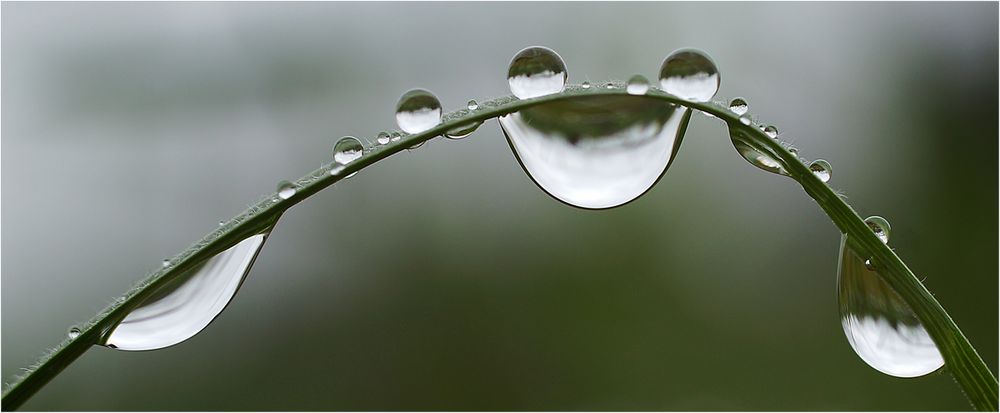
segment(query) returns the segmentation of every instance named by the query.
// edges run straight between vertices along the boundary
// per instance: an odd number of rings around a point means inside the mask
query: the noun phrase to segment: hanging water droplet
[[[591,83],[588,81],[584,81],[581,85],[582,88],[584,89],[588,89],[591,87]]]
[[[749,108],[747,101],[742,98],[738,97],[731,100],[729,104],[729,110],[739,116],[741,116],[747,113]]]
[[[880,216],[871,216],[863,220],[868,226],[883,243],[888,243],[891,228],[889,222],[884,218]]]
[[[508,83],[513,94],[520,99],[528,99],[561,92],[564,88],[568,75],[565,64],[560,56],[554,51],[545,47],[535,46],[523,49],[514,56],[510,63],[508,73]]]
[[[161,264],[161,266],[165,268],[170,266],[171,265],[171,261],[164,259]]]
[[[922,376],[935,371],[943,366],[944,362],[937,347],[908,304],[882,278],[871,261],[862,258],[853,251],[845,235],[841,241],[840,259],[838,274],[838,297],[840,314],[844,331],[849,343],[859,357],[873,368],[888,375],[905,378]]]
[[[438,99],[429,91],[422,89],[412,89],[404,94],[397,103],[395,118],[400,129],[408,133],[414,134],[426,131],[436,126],[440,123],[442,114],[442,107]]]
[[[450,130],[444,134],[445,137],[451,139],[456,140],[464,138],[470,135],[482,125],[483,121],[476,121],[470,123],[464,124]]]
[[[809,170],[821,181],[825,183],[831,179],[832,172],[832,168],[830,164],[824,160],[820,159],[812,162],[809,166]]]
[[[467,106],[468,110],[472,111],[477,109],[480,107],[479,106],[476,100],[469,100],[467,104]]]
[[[381,132],[377,135],[376,140],[376,142],[380,145],[385,145],[389,143],[390,141],[390,135],[386,132]]]
[[[720,83],[720,76],[714,63],[707,55],[700,51],[692,49],[681,49],[670,54],[664,61],[661,67],[659,79],[663,90],[680,98],[696,102],[707,102],[717,93]]]
[[[782,175],[789,176],[789,175],[783,164],[777,160],[777,158],[769,154],[763,150],[755,147],[751,139],[746,136],[743,131],[734,128],[730,128],[730,137],[735,148],[740,155],[752,165],[765,171]]]
[[[236,293],[252,265],[266,238],[265,232],[247,238],[226,250],[206,260],[163,284],[133,310],[104,338],[103,345],[122,350],[149,350],[162,348],[179,343],[197,334],[219,315]]]
[[[688,110],[660,100],[642,96],[620,95],[591,95],[544,103],[499,118],[502,129],[522,167],[537,185],[551,196],[570,205],[591,209],[608,208],[624,204],[639,197],[653,186],[666,170],[682,140],[684,119],[690,116]]]
[[[763,128],[763,132],[769,137],[773,139],[776,139],[778,135],[778,130],[775,126],[771,125],[770,125]]]
[[[280,181],[277,187],[277,193],[279,198],[284,199],[288,199],[295,195],[297,189],[295,185],[290,182],[286,181]]]
[[[633,95],[644,95],[648,91],[649,87],[649,82],[644,76],[640,75],[635,75],[628,80],[626,88],[627,93]]]
[[[335,162],[341,165],[345,165],[363,156],[364,152],[362,143],[356,138],[349,136],[345,136],[336,142],[333,149],[333,158]]]
[[[751,123],[751,121],[749,117],[743,116],[739,118],[740,123],[744,124],[742,125],[748,125],[748,127]]]
[[[68,337],[71,339],[76,339],[81,333],[81,329],[77,327],[74,326],[69,329],[68,333]]]

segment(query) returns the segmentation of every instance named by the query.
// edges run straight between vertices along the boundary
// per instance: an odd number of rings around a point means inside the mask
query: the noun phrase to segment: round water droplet
[[[832,172],[832,168],[830,164],[824,160],[820,159],[812,162],[809,166],[809,170],[818,178],[823,182],[828,182],[831,178]]]
[[[467,108],[471,111],[476,110],[480,107],[479,106],[476,100],[469,100],[467,104]]]
[[[763,128],[763,132],[769,137],[775,139],[777,138],[778,134],[778,130],[775,126],[771,125],[770,125]]]
[[[739,121],[744,125],[748,125],[748,127],[751,123],[751,121],[749,117],[743,116],[739,118]]]
[[[880,216],[872,216],[865,219],[864,221],[868,226],[883,243],[888,243],[891,228],[888,221],[884,218]]]
[[[398,132],[393,132],[391,135],[391,140],[392,142],[396,142],[400,140],[401,138],[401,134]]]
[[[279,198],[284,199],[288,199],[295,195],[297,189],[295,185],[290,182],[286,181],[280,181],[277,187],[277,193]]]
[[[381,132],[377,135],[376,140],[379,145],[385,145],[389,143],[390,141],[390,135],[386,132]]]
[[[436,126],[440,123],[442,114],[442,107],[439,101],[431,92],[421,89],[412,89],[404,94],[400,99],[396,108],[396,120],[400,129],[408,133],[414,134],[426,131]]]
[[[336,163],[343,165],[345,165],[363,156],[364,151],[362,143],[356,138],[349,136],[345,136],[336,142],[333,149],[333,158]]]
[[[508,83],[513,94],[520,99],[528,99],[561,92],[564,88],[568,75],[565,64],[560,56],[554,51],[545,47],[535,46],[523,49],[514,56],[510,63],[508,73]]]
[[[749,108],[747,101],[742,98],[738,97],[731,100],[729,104],[729,110],[737,115],[741,116],[747,113]]]
[[[626,90],[628,94],[635,95],[644,95],[648,91],[649,87],[649,82],[644,76],[640,75],[635,75],[628,80]]]
[[[589,89],[591,87],[591,83],[588,81],[586,81],[581,84],[581,87],[585,89]]]
[[[165,259],[165,260],[162,261],[161,266],[165,268],[170,266],[171,265],[171,261]]]
[[[707,102],[717,93],[720,83],[720,77],[714,62],[705,54],[700,51],[692,49],[681,49],[670,54],[664,61],[661,67],[659,79],[663,90],[680,98],[696,102]]]
[[[464,138],[470,135],[482,125],[483,121],[474,122],[459,126],[445,133],[444,136],[447,138],[455,140]]]
[[[81,329],[77,327],[73,327],[68,330],[68,337],[71,339],[76,339],[81,333]]]

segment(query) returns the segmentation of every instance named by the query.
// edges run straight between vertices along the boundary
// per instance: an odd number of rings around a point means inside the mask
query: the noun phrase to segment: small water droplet
[[[398,132],[393,132],[391,135],[391,140],[392,142],[396,142],[400,140],[401,138],[401,134]]]
[[[165,268],[170,266],[171,265],[171,261],[164,259],[161,264],[161,266]]]
[[[812,162],[809,166],[809,170],[821,181],[825,183],[831,179],[832,171],[832,166],[825,160],[820,159]]]
[[[729,104],[729,110],[737,115],[741,116],[747,113],[749,108],[747,101],[742,98],[738,97],[731,100]]]
[[[395,118],[400,129],[408,133],[414,134],[426,131],[436,126],[440,123],[442,114],[442,107],[438,99],[429,91],[422,89],[412,89],[403,95],[397,104]]]
[[[588,81],[584,81],[581,85],[582,88],[584,89],[588,89],[591,87],[591,83]]]
[[[628,80],[626,90],[628,94],[635,95],[644,95],[648,91],[649,87],[649,82],[644,76],[640,75],[635,75]]]
[[[528,99],[561,92],[564,88],[568,75],[564,61],[556,52],[548,48],[539,46],[533,46],[521,50],[513,58],[510,63],[508,73],[508,83],[513,94],[520,99]]]
[[[75,327],[70,328],[68,332],[68,337],[71,339],[76,339],[81,333],[81,329],[77,327],[73,326]]]
[[[778,130],[775,126],[771,125],[770,125],[763,128],[763,132],[769,137],[775,139],[777,138],[778,134]]]
[[[866,268],[870,271],[875,271],[876,269],[875,265],[872,259],[870,258],[865,260],[864,264]]]
[[[720,77],[715,64],[705,53],[694,49],[681,49],[670,54],[664,61],[661,67],[659,77],[661,86],[664,91],[686,100],[697,102],[707,102],[717,93],[720,83]]]
[[[277,186],[277,193],[279,198],[284,199],[288,199],[295,195],[297,189],[295,185],[288,181],[281,181]]]
[[[482,125],[483,121],[476,121],[462,125],[461,125],[448,131],[444,134],[445,137],[451,139],[456,140],[464,138],[470,135]]]
[[[797,148],[793,147],[788,147],[788,149],[787,149],[793,156],[797,156],[798,155],[798,151]]]
[[[336,142],[333,149],[333,158],[336,163],[343,165],[349,164],[349,163],[362,157],[364,153],[363,144],[357,139],[350,136],[345,136]]]
[[[376,142],[380,145],[385,145],[389,143],[390,141],[390,135],[386,132],[381,132],[377,135],[376,140]]]
[[[751,123],[751,121],[749,117],[743,116],[739,118],[740,123],[744,124],[742,125],[748,125],[748,127]]]
[[[476,100],[469,100],[467,104],[467,108],[471,111],[476,110],[480,107],[479,106]]]
[[[612,82],[608,82],[605,86],[606,89],[614,89],[615,87],[614,83]]]
[[[887,244],[889,240],[890,230],[891,228],[889,222],[884,218],[880,216],[871,216],[863,220],[868,226],[883,243]]]
[[[218,223],[218,227],[219,226],[221,227],[225,225],[225,222],[223,221],[219,221]]]

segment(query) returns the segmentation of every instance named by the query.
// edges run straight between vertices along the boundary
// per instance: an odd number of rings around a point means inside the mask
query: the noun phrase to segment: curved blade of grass
[[[160,286],[206,259],[236,244],[248,236],[265,230],[274,225],[286,210],[349,175],[403,150],[462,126],[511,113],[541,103],[587,95],[609,94],[625,95],[625,84],[615,83],[613,88],[569,86],[561,93],[525,100],[509,96],[486,101],[476,110],[464,109],[446,114],[439,125],[422,133],[403,136],[401,140],[393,144],[375,147],[334,175],[329,174],[330,165],[319,168],[294,182],[299,188],[291,198],[274,202],[275,194],[263,199],[171,260],[174,265],[155,271],[82,327],[79,337],[65,340],[28,369],[4,390],[2,402],[2,410],[15,410],[77,358],[114,328],[120,320]],[[791,178],[799,182],[807,194],[815,200],[840,230],[848,236],[856,252],[873,257],[880,266],[880,273],[913,309],[939,348],[948,368],[976,410],[997,411],[997,380],[961,331],[944,309],[895,253],[878,239],[858,214],[829,187],[812,174],[798,158],[753,125],[742,125],[738,117],[720,104],[688,102],[651,88],[647,95],[711,114],[727,123],[731,129],[739,132],[756,148],[767,152],[784,165]]]

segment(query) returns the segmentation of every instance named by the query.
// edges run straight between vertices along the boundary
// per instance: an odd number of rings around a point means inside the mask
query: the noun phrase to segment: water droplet
[[[696,102],[707,102],[717,93],[720,83],[720,76],[714,63],[707,55],[700,51],[692,49],[681,49],[670,54],[664,61],[661,67],[659,79],[663,90],[680,98]]]
[[[376,142],[380,145],[385,145],[389,143],[390,141],[390,135],[386,132],[381,132],[377,135],[376,140]]]
[[[219,221],[218,223],[218,227],[219,226],[221,227],[225,225],[225,222],[223,221]]]
[[[295,195],[297,189],[295,185],[290,182],[286,181],[280,181],[277,187],[277,193],[279,198],[284,199],[288,199]]]
[[[588,89],[591,87],[591,83],[588,81],[584,81],[581,85],[582,88],[584,89]]]
[[[68,337],[71,339],[76,339],[81,333],[81,329],[77,327],[73,326],[75,327],[70,328],[68,332]]]
[[[439,101],[431,92],[421,89],[412,89],[404,94],[400,99],[397,105],[395,118],[400,129],[408,133],[414,134],[426,131],[436,126],[440,123],[442,114],[442,107]]]
[[[606,89],[614,89],[615,87],[614,83],[612,82],[608,82],[605,86]]]
[[[171,261],[164,259],[161,264],[161,266],[165,268],[170,266],[171,265]]]
[[[396,142],[400,140],[401,138],[401,134],[398,132],[393,132],[391,135],[391,140],[392,142]]]
[[[666,170],[680,144],[684,131],[681,127],[690,112],[667,102],[643,96],[619,95],[592,95],[543,103],[499,118],[500,123],[514,153],[525,171],[540,188],[553,197],[570,205],[590,209],[598,209],[614,207],[636,199],[652,187]]]
[[[349,136],[345,136],[336,142],[333,149],[333,158],[335,162],[341,165],[345,165],[363,156],[364,151],[362,143],[356,138]]]
[[[179,343],[197,334],[219,315],[236,293],[252,265],[268,234],[262,233],[247,238],[226,250],[202,262],[162,285],[127,315],[106,337],[103,345],[124,350],[149,350],[162,348]]]
[[[649,87],[649,82],[644,76],[640,75],[635,75],[628,80],[626,90],[628,94],[635,95],[644,95],[648,91]]]
[[[777,160],[778,159],[764,150],[758,148],[753,144],[751,139],[746,136],[743,131],[734,128],[730,128],[730,137],[735,148],[740,155],[752,165],[758,168],[769,172],[787,176],[789,175],[783,164]]]
[[[513,94],[520,99],[528,99],[561,92],[564,88],[568,75],[565,64],[560,56],[554,51],[545,47],[535,46],[523,49],[514,56],[510,63],[508,73],[508,83]]]
[[[870,271],[875,271],[876,268],[874,263],[872,259],[870,258],[865,260],[864,264],[866,268]]]
[[[908,378],[926,375],[942,367],[944,362],[937,347],[908,304],[884,281],[870,261],[867,262],[871,269],[866,268],[866,261],[853,251],[844,235],[841,245],[841,258],[838,273],[838,297],[840,314],[843,328],[849,343],[859,357],[874,369],[891,376]]]
[[[747,113],[749,108],[747,101],[742,98],[738,97],[731,100],[729,104],[729,110],[737,115],[741,116]]]
[[[788,147],[787,151],[793,155],[793,156],[797,156],[798,155],[798,151],[797,148],[793,147]]]
[[[450,130],[444,134],[445,137],[451,139],[455,140],[464,138],[470,135],[482,125],[483,121],[476,121],[470,123],[464,124]]]
[[[744,124],[742,125],[748,125],[748,127],[751,123],[751,121],[749,117],[743,116],[739,118],[740,123]]]
[[[889,222],[884,218],[880,216],[871,216],[863,220],[868,226],[883,243],[888,243],[891,228]]]
[[[770,125],[763,128],[763,132],[769,137],[773,139],[776,139],[778,135],[778,130],[775,126],[771,125]]]
[[[820,159],[812,162],[809,166],[809,170],[821,181],[825,183],[831,179],[832,171],[832,166],[825,160]]]
[[[479,106],[476,100],[469,100],[467,104],[467,108],[471,111],[476,110],[480,107]]]

